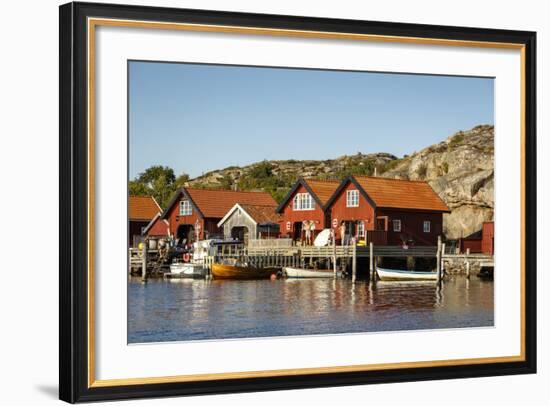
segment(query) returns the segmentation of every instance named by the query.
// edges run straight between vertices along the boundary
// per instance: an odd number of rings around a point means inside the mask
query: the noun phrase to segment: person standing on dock
[[[305,244],[307,245],[311,245],[311,236],[310,221],[308,220],[304,220],[302,223],[302,227],[304,231],[305,235]]]
[[[343,246],[345,245],[346,227],[345,223],[346,222],[342,221],[340,226],[339,229],[340,229],[341,245]]]

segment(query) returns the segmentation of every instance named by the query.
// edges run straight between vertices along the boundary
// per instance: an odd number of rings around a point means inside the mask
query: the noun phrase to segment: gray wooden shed
[[[247,243],[249,239],[254,239],[274,237],[278,236],[279,232],[279,225],[278,223],[279,215],[275,212],[276,206],[256,205],[240,204],[238,203],[233,206],[219,222],[217,227],[223,227],[225,239],[235,239]]]

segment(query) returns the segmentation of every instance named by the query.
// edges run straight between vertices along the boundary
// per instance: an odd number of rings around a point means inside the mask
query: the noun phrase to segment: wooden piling
[[[436,259],[436,266],[437,276],[438,284],[441,280],[441,257],[442,259],[441,250],[441,236],[438,236],[437,250]]]
[[[370,279],[373,280],[374,280],[375,271],[374,268],[374,252],[372,240],[369,244],[369,263]]]
[[[333,242],[333,268],[334,278],[336,278],[337,274],[337,265],[336,246],[336,239],[334,235]]]
[[[470,276],[470,262],[468,257],[470,254],[470,249],[468,248],[466,252],[465,259],[466,272],[466,276],[469,280]]]
[[[442,247],[441,262],[441,274],[444,275],[445,273],[444,261],[445,249],[445,243],[442,243]]]
[[[353,244],[352,257],[352,283],[354,283],[356,282],[357,264],[356,245],[354,240]]]
[[[142,245],[143,243],[142,250],[142,272],[141,281],[146,283],[147,279],[147,269],[148,249],[148,242],[147,240],[143,240]]]

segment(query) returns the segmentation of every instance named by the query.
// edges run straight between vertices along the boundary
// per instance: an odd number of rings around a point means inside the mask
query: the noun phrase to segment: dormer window
[[[309,193],[299,193],[297,194],[296,194],[293,200],[293,210],[313,210],[315,206],[314,201],[312,197]]]
[[[346,207],[358,207],[359,205],[359,191],[357,190],[348,190],[346,193]]]
[[[192,208],[191,204],[189,200],[184,200],[180,201],[180,210],[179,212],[180,216],[185,216],[192,215]]]

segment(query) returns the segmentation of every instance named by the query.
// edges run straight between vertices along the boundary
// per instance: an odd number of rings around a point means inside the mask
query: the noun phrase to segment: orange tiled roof
[[[157,213],[162,212],[161,208],[159,206],[152,196],[129,196],[129,212],[128,210],[130,220],[141,220],[148,221],[152,220]]]
[[[219,218],[223,218],[226,213],[237,203],[244,205],[248,204],[251,205],[276,206],[276,202],[270,194],[266,192],[247,192],[227,190],[201,189],[186,188],[185,189],[195,204],[202,213],[204,217]]]
[[[356,180],[378,207],[422,210],[445,211],[450,211],[448,207],[427,182],[421,181],[413,181],[378,177],[360,176],[355,176]]]
[[[268,205],[270,206],[263,205],[259,205],[241,204],[240,206],[259,224],[273,223],[277,223],[281,217],[275,212],[276,205]]]
[[[304,179],[304,180],[313,192],[319,199],[324,206],[330,198],[338,187],[341,182],[329,180],[322,180]]]

